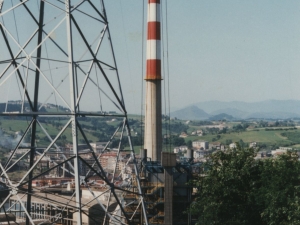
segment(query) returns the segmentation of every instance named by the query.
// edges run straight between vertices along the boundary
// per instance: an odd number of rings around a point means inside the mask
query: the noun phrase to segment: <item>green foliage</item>
[[[184,138],[183,138],[176,136],[172,136],[172,137],[171,141],[174,146],[181,146],[186,144]]]
[[[265,131],[279,131],[286,130],[284,131],[293,130],[297,130],[297,128],[296,127],[293,127],[289,128],[265,128]]]
[[[255,201],[261,209],[261,214],[262,220],[266,222],[266,224],[274,225],[278,224],[282,225],[295,224],[300,224],[300,176],[299,178],[300,170],[300,165],[297,153],[293,152],[289,152],[284,154],[275,159],[271,159],[263,161],[260,166],[260,183],[256,190]]]
[[[189,123],[193,126],[198,126],[209,125],[213,125],[214,123],[210,121],[205,121],[207,120],[203,121],[192,121]]]
[[[276,158],[272,158],[263,160],[255,160],[256,150],[249,148],[242,149],[238,144],[237,149],[231,149],[217,152],[211,155],[204,167],[203,171],[193,183],[198,189],[195,201],[190,208],[190,212],[198,217],[198,224],[205,225],[231,225],[235,224],[250,225],[254,224],[259,225],[300,224],[300,191],[299,187],[300,183],[300,164],[296,153],[289,152]]]
[[[295,123],[291,120],[286,120],[282,121],[277,121],[273,124],[269,125],[271,126],[278,127],[282,127],[295,126]]]
[[[246,130],[249,126],[249,124],[247,123],[242,123],[237,125],[232,127],[232,130],[236,132],[241,132]]]
[[[255,162],[254,158],[255,152],[252,148],[241,152],[240,149],[229,150],[225,152],[220,151],[212,154],[209,161],[205,166],[208,170],[201,174],[194,184],[198,187],[198,195],[195,204],[192,205],[191,212],[199,215],[199,224],[207,225],[212,224],[255,224],[260,215],[255,209],[250,214],[249,209],[252,204],[250,195],[253,184],[258,168],[254,166]]]
[[[218,134],[220,131],[220,129],[216,127],[211,127],[213,128],[206,128],[206,132],[212,134]]]
[[[259,127],[267,127],[268,126],[268,122],[264,121],[261,120],[258,124]]]
[[[285,132],[280,134],[283,136],[288,138],[287,139],[297,143],[300,143],[300,138],[299,133],[295,132]]]
[[[189,126],[181,122],[169,123],[171,124],[164,122],[162,124],[163,129],[165,127],[166,127],[169,129],[170,129],[171,133],[181,134],[179,133],[183,132],[187,132],[187,131],[189,128]]]
[[[131,142],[133,146],[141,146],[143,144],[142,141],[142,140],[140,136],[136,137],[132,136],[131,138]],[[122,139],[121,148],[123,148],[127,146],[129,146],[129,144],[128,137],[123,137]],[[112,141],[110,145],[110,148],[117,148],[119,146],[119,142],[120,140],[118,139],[116,139]]]
[[[190,149],[192,149],[192,141],[190,140],[186,142],[187,147]]]
[[[230,139],[226,139],[225,142],[226,145],[228,145],[232,143],[232,140]]]

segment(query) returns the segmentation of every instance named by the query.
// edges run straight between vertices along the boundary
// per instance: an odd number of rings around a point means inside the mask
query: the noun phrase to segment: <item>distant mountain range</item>
[[[172,113],[171,112],[171,117],[176,117],[180,119],[187,120],[205,120],[209,118],[210,116],[210,115],[201,109],[194,105],[181,109],[176,111]]]
[[[196,103],[192,105],[179,110],[177,110],[171,113],[171,117],[176,117],[180,119],[189,120],[219,120],[224,119],[228,120],[241,119],[247,119],[251,118],[258,119],[281,119],[296,118],[300,118],[300,100],[265,100],[267,101],[255,102],[251,102],[233,101],[229,102],[215,101],[209,101]]]

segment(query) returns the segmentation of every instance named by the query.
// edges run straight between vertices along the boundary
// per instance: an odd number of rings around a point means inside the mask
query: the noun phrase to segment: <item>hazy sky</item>
[[[230,101],[240,100],[250,102],[271,99],[300,99],[300,0],[294,0],[284,1],[280,0],[163,0],[163,36],[165,41],[168,34],[169,72],[169,80],[165,68],[163,72],[164,78],[162,88],[170,84],[170,104],[172,109],[181,108],[194,103],[211,100]],[[143,12],[146,12],[147,0],[105,0],[106,7],[117,63],[128,113],[141,113],[141,102],[144,98],[142,91],[142,82],[145,90],[145,59],[146,49],[142,50],[143,42],[145,47],[145,39],[146,21],[143,17]],[[103,25],[89,23],[89,26],[82,26],[82,29],[87,28],[86,36],[93,39],[93,34],[101,31]],[[25,24],[17,26],[22,36],[28,37],[35,28]],[[20,24],[29,17],[23,8],[24,12],[16,10],[16,17]],[[57,41],[62,41],[66,35],[62,36],[58,34],[65,32],[65,27],[61,25],[60,30],[56,30]],[[14,31],[13,14],[10,18],[5,18],[6,25]],[[74,35],[74,42],[77,49],[84,50],[76,41],[80,35]],[[48,20],[56,15],[47,10]],[[30,1],[34,10],[38,10],[38,5],[34,5],[35,1]],[[168,29],[166,29],[166,1],[168,5],[167,9]],[[164,49],[164,64],[166,67],[166,47]],[[84,17],[78,17],[78,21],[84,23]],[[65,73],[52,71],[58,76]],[[5,44],[3,40],[0,44],[1,50]],[[7,95],[3,86],[0,91]],[[5,56],[4,51],[0,51],[0,55]],[[49,45],[50,53],[53,48]],[[87,98],[93,102],[94,98]],[[68,88],[61,90],[67,92]],[[53,68],[57,65],[50,64]],[[164,47],[168,43],[164,41]],[[88,102],[88,106],[94,106]],[[93,0],[98,4],[98,0]]]
[[[248,1],[226,0],[168,0],[168,18],[169,56],[171,108],[180,108],[196,102],[212,100],[230,101],[237,100],[250,102],[271,99],[300,99],[300,0],[285,1],[279,0],[254,0]],[[142,40],[143,4],[141,0],[106,0],[106,6],[115,50],[128,112],[140,112],[141,104],[141,84],[144,73],[142,69]],[[165,11],[165,2],[162,9]],[[166,78],[163,82],[169,82]]]

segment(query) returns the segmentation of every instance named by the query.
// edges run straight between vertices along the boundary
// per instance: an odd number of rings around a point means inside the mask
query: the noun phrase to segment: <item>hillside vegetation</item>
[[[259,147],[263,149],[273,149],[282,146],[288,146],[296,148],[300,147],[300,131],[298,128],[299,124],[299,120],[244,120],[234,121],[218,120],[214,121],[202,120],[187,120],[171,119],[167,116],[163,116],[163,149],[171,149],[176,146],[185,145],[191,146],[192,141],[202,140],[212,142],[219,142],[224,145],[228,145],[233,142],[239,142],[241,146],[247,146],[252,142],[257,142]],[[79,118],[81,126],[90,142],[103,141],[107,141],[122,122],[121,118],[111,116],[103,118],[91,118],[87,117]],[[16,133],[23,134],[30,122],[30,118],[23,118],[10,116],[0,118],[0,127],[5,139],[15,139]],[[138,151],[143,144],[143,131],[144,125],[141,116],[137,115],[129,115],[129,124],[131,131],[133,144]],[[50,117],[44,117],[39,120],[44,128],[53,139],[67,122],[68,118]],[[71,127],[69,126],[57,141],[57,144],[63,146],[68,143],[71,143]],[[50,143],[42,129],[38,126],[37,133],[37,140],[38,146],[44,146]],[[0,139],[0,145],[11,149],[13,144]],[[128,148],[128,140],[124,137],[122,147]],[[116,147],[118,144],[118,138],[112,142],[111,147]],[[30,131],[24,141],[25,142],[30,142]],[[79,134],[78,139],[80,143],[84,143],[83,137]],[[203,136],[198,136],[200,131]]]

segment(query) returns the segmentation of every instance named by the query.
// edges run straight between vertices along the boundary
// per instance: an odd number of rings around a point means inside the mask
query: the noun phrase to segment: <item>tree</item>
[[[173,136],[172,139],[172,144],[175,146],[180,146],[185,145],[185,141],[184,138],[179,137],[175,136]]]
[[[198,189],[196,201],[191,207],[192,214],[199,215],[199,224],[204,225],[209,225],[211,224],[220,225],[245,224],[243,225],[257,224],[261,224],[256,222],[260,219],[259,211],[256,207],[252,208],[251,189],[255,182],[258,168],[253,157],[257,154],[254,149],[241,150],[240,145],[235,149],[230,149],[224,152],[223,151],[219,151],[211,155],[208,162],[204,165],[206,169],[198,178],[194,183]]]
[[[226,139],[225,142],[226,145],[228,145],[232,143],[232,140],[230,139]]]
[[[192,149],[192,141],[190,140],[186,142],[188,148],[191,149]]]
[[[245,147],[246,145],[246,143],[241,139],[239,140],[239,144],[241,147]]]
[[[300,170],[300,166],[298,154],[295,152],[287,152],[287,154],[280,155],[278,158],[266,160],[260,166],[260,177],[261,177],[259,186],[256,191],[255,200],[262,210],[261,212],[262,218],[268,224],[278,224],[283,225],[296,224],[300,224],[300,176],[299,178]]]
[[[198,217],[198,224],[205,225],[211,224],[218,225],[232,225],[236,224],[249,225],[256,224],[254,225],[300,224],[300,176],[300,164],[296,153],[289,152],[276,158],[272,158],[263,160],[255,160],[256,150],[249,148],[242,149],[238,144],[237,149],[229,149],[225,151],[220,151],[215,153],[210,156],[201,173],[198,178],[193,181],[193,185],[197,187],[197,196],[190,208],[190,212]]]

